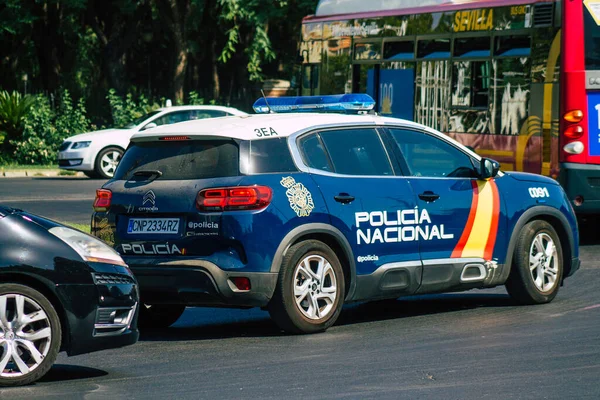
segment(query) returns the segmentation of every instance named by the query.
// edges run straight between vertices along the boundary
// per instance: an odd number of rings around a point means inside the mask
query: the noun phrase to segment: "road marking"
[[[600,304],[596,304],[594,305],[588,306],[573,310],[562,312],[564,313],[550,314],[549,317],[558,317],[563,316],[568,313],[576,312],[587,311],[593,309],[600,308]]]

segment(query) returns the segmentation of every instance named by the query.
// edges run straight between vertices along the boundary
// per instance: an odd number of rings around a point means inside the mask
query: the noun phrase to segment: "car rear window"
[[[155,179],[166,180],[179,180],[202,179],[233,176],[239,176],[239,152],[237,144],[230,140],[219,140],[215,141],[188,141],[166,142],[140,142],[134,143],[128,148],[118,166],[114,180],[132,180],[136,172],[160,171],[161,175]]]

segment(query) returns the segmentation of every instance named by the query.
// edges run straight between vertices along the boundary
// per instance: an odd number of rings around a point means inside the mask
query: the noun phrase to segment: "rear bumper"
[[[278,273],[237,272],[225,271],[221,269],[216,265],[206,260],[180,259],[158,262],[154,259],[128,257],[126,261],[135,275],[140,287],[141,302],[148,304],[182,304],[188,306],[265,307],[273,295],[277,281]],[[251,287],[249,291],[240,291],[230,280],[235,277],[244,277],[250,280]]]
[[[563,163],[560,170],[559,181],[567,194],[569,200],[577,213],[600,214],[600,165],[586,164]],[[583,197],[583,204],[577,207],[573,202],[577,196]]]

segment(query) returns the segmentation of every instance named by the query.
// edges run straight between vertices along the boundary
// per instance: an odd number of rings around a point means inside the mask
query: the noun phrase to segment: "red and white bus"
[[[553,177],[562,183],[575,209],[581,213],[599,213],[600,206],[600,0],[340,0],[320,0],[315,14],[303,19],[300,55],[303,59],[301,95],[368,92],[376,99],[378,113],[417,121],[446,133],[485,156],[497,159],[505,169],[539,173]]]

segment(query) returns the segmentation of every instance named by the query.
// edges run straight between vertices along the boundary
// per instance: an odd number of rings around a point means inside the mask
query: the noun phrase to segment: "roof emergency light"
[[[267,97],[269,98],[260,97],[253,105],[255,112],[260,114],[273,112],[274,113],[311,112],[357,113],[366,113],[374,109],[375,101],[368,94],[342,94],[340,95],[312,96]]]

